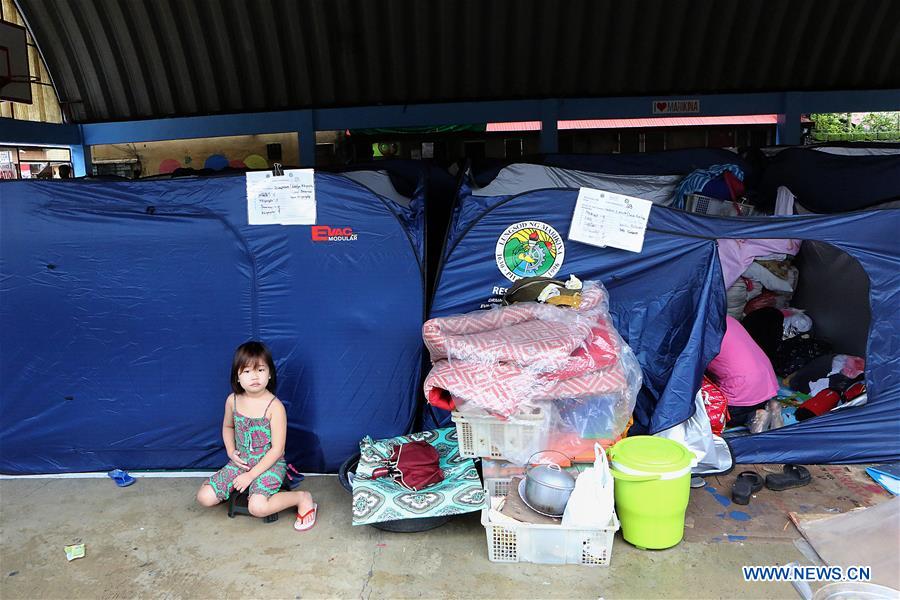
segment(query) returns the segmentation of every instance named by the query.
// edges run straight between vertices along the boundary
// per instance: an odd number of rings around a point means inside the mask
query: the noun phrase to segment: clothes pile
[[[757,393],[751,398],[736,398],[729,396],[726,380],[724,388],[730,406],[737,404],[756,409],[747,422],[750,433],[757,433],[816,416],[836,408],[865,403],[864,362],[863,358],[832,354],[831,343],[813,336],[814,322],[804,311],[790,305],[800,274],[791,261],[800,250],[801,241],[791,239],[761,239],[757,240],[719,239],[719,252],[727,293],[729,318],[737,319],[758,349],[750,349],[744,354],[762,352],[771,364],[771,370],[758,368],[751,373],[739,373],[740,364],[725,375],[731,380],[768,381],[765,394]],[[763,407],[759,406],[770,388],[775,389],[773,374],[789,386],[785,393],[780,392]],[[739,425],[742,420],[733,418],[737,411],[731,408],[729,422]],[[780,195],[788,196],[789,192],[781,190]],[[727,339],[727,333],[722,350],[724,354]],[[743,360],[744,370],[749,370]]]
[[[728,314],[740,320],[743,316],[763,307],[788,308],[799,277],[798,269],[792,264],[793,257],[800,251],[801,241],[792,239],[762,240],[724,239],[719,241],[719,255],[727,292]]]
[[[737,164],[718,164],[702,169],[696,169],[685,177],[679,185],[675,193],[674,207],[682,209],[686,208],[686,199],[691,194],[696,194],[717,200],[736,202],[744,196],[745,191],[743,170]]]
[[[512,286],[505,299],[508,305],[462,315],[432,319],[424,324],[423,335],[433,366],[424,383],[426,399],[434,406],[466,414],[489,415],[504,421],[539,410],[545,417],[544,427],[558,446],[573,443],[592,453],[593,440],[601,440],[607,446],[620,437],[629,423],[641,382],[640,368],[632,352],[613,327],[609,316],[607,291],[599,282],[581,282],[573,277],[566,282],[544,278],[527,278]],[[561,448],[569,456],[575,455],[570,448]]]

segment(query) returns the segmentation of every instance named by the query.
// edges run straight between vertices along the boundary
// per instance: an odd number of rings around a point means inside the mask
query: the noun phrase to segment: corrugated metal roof
[[[639,128],[670,127],[746,125],[773,125],[777,123],[777,115],[773,114],[765,115],[751,115],[700,117],[667,117],[627,119],[566,120],[557,122],[558,130]],[[540,121],[489,123],[486,128],[486,132],[503,132],[538,131],[542,128]]]
[[[900,89],[900,2],[889,0],[571,0],[562,3],[538,0],[381,0],[128,0],[16,0],[44,57],[70,122],[88,122],[300,108],[501,99],[595,97],[819,90]]]

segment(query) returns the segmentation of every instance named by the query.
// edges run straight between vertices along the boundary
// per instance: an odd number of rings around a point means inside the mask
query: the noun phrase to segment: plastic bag
[[[579,308],[567,308],[534,302],[523,302],[486,311],[477,311],[463,315],[431,319],[423,325],[423,337],[433,365],[424,382],[425,397],[431,404],[442,404],[445,397],[452,398],[456,407],[463,403],[470,409],[483,409],[502,419],[514,416],[528,406],[544,405],[555,400],[574,398],[584,402],[619,395],[627,402],[622,427],[628,421],[641,385],[641,373],[638,361],[614,328],[608,309],[608,293],[600,282],[586,281],[583,287]]]
[[[706,475],[725,472],[731,468],[734,464],[732,455],[726,441],[720,437],[713,434],[708,416],[705,409],[701,389],[695,396],[695,411],[693,416],[686,421],[673,427],[654,434],[658,437],[663,437],[678,442],[688,448],[696,457],[692,465],[692,473],[696,475]]]
[[[575,486],[566,505],[562,519],[562,526],[595,529],[607,527],[610,523],[614,508],[614,484],[605,453],[599,444],[595,444],[594,448],[595,454],[594,466],[586,469],[577,477]]]
[[[726,425],[729,417],[727,406],[727,398],[718,386],[705,376],[703,377],[700,393],[710,425],[713,434],[720,436]]]
[[[534,452],[553,449],[578,462],[590,463],[595,441],[606,447],[621,438],[630,423],[643,378],[636,356],[617,332],[608,311],[608,295],[600,281],[583,282],[578,308],[531,302],[520,302],[491,310],[431,319],[423,325],[423,338],[434,363],[424,382],[425,397],[433,405],[452,409],[458,416],[471,419],[476,445],[491,448],[490,455],[523,465]]]

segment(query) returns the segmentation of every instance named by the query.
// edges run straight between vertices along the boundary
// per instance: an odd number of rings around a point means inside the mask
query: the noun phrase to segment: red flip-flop
[[[315,525],[317,513],[317,504],[313,503],[313,508],[301,515],[298,511],[294,526],[295,531],[306,531],[310,529]]]

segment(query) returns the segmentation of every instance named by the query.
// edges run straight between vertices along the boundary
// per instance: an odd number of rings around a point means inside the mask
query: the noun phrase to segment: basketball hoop
[[[0,46],[0,90],[12,81],[9,53],[8,47],[4,46]]]
[[[28,104],[32,103],[32,89],[27,47],[26,42],[27,36],[25,28],[16,24],[0,20],[0,100],[5,100]]]

